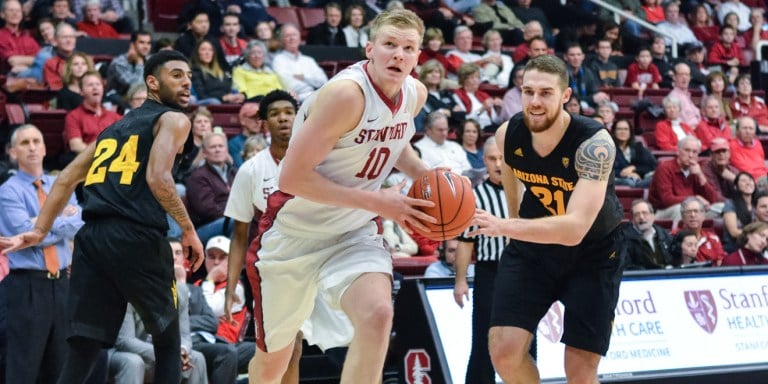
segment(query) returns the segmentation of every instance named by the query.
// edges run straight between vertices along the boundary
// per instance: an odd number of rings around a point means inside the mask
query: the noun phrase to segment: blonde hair
[[[441,75],[441,79],[445,78],[446,71],[443,65],[437,59],[431,59],[422,64],[419,70],[419,79],[424,83],[428,74],[436,69],[440,71]]]
[[[405,29],[415,29],[418,33],[419,39],[422,39],[425,29],[423,21],[412,11],[404,9],[394,9],[382,12],[371,22],[370,35],[370,40],[375,41],[379,31],[384,26],[392,26]],[[419,46],[421,45],[421,41],[419,41]]]
[[[75,51],[66,61],[62,75],[62,79],[64,84],[69,85],[80,79],[75,79],[71,69],[73,60],[77,57],[83,58],[86,62],[87,68],[86,73],[94,70],[94,65],[92,59],[88,55],[84,53],[79,51]]]
[[[194,50],[191,55],[191,61],[193,66],[198,66],[204,74],[206,74],[216,78],[220,80],[224,78],[225,73],[224,72],[219,64],[215,46],[210,41],[203,39],[196,45]],[[208,43],[213,51],[212,59],[210,64],[205,64],[200,61],[199,54],[199,49],[202,45]]]

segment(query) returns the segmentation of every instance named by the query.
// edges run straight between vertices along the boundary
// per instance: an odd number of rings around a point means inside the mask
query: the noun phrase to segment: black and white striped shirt
[[[476,207],[484,210],[495,216],[505,218],[509,218],[509,210],[505,194],[502,186],[493,183],[488,179],[473,188],[476,202]],[[508,241],[507,237],[489,237],[484,235],[480,235],[476,237],[469,237],[466,235],[477,227],[471,225],[467,230],[459,236],[458,240],[464,242],[470,242],[475,243],[475,248],[477,252],[477,262],[494,262],[498,260],[504,248]]]

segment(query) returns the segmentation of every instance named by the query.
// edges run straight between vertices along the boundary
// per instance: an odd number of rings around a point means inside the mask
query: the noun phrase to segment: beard
[[[553,115],[545,112],[543,120],[538,120],[534,121],[529,114],[528,111],[524,111],[523,118],[526,126],[530,132],[535,133],[543,132],[551,128],[554,123],[560,116],[562,109],[560,109]]]

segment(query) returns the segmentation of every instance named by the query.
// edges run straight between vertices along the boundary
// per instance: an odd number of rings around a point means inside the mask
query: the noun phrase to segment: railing
[[[674,36],[666,33],[653,24],[641,19],[629,12],[619,8],[602,0],[589,0],[594,3],[613,12],[615,21],[620,25],[620,17],[622,16],[635,22],[647,29],[657,34],[668,38],[672,41],[671,48],[671,54],[672,58],[678,58],[678,52],[677,41]]]

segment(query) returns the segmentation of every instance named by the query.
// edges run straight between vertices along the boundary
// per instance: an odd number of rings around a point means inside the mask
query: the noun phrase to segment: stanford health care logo
[[[551,342],[556,344],[559,343],[563,333],[563,316],[558,302],[554,302],[545,316],[540,322],[538,330],[543,336]]]
[[[702,290],[698,291],[685,291],[684,293],[686,305],[693,318],[702,329],[711,334],[715,330],[717,322],[717,309],[713,295],[710,290]]]

